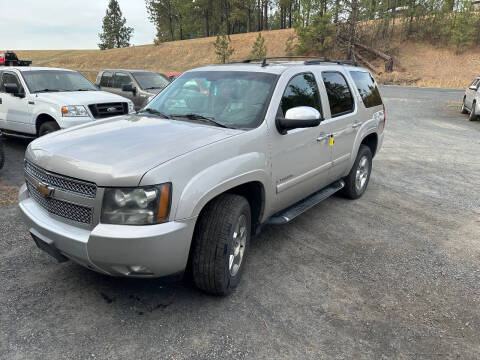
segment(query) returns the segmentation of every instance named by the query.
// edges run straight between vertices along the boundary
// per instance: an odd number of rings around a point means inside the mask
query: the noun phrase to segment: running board
[[[338,191],[342,189],[345,185],[344,180],[339,180],[318,191],[306,198],[296,203],[290,207],[274,215],[267,220],[265,224],[278,225],[285,224],[289,222],[295,218],[316,205],[329,197]]]

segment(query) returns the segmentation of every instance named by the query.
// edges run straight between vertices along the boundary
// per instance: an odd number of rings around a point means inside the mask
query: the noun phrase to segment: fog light
[[[143,275],[152,275],[153,273],[151,270],[144,266],[138,265],[132,265],[134,266],[129,266],[128,269],[130,270],[130,274]]]

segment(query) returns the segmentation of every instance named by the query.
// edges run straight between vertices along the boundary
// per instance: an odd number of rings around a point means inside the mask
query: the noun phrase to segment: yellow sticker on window
[[[331,135],[329,145],[332,146],[334,145],[334,137],[332,136]]]

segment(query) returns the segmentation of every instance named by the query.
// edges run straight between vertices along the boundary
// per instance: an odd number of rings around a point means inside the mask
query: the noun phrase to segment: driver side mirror
[[[319,111],[311,107],[305,106],[301,106],[288,109],[284,117],[277,117],[276,122],[277,128],[282,135],[284,135],[290,130],[298,128],[302,128],[315,127],[319,125],[321,121],[321,115]]]
[[[22,98],[26,96],[25,95],[24,93],[19,91],[18,85],[15,83],[5,83],[4,86],[5,92],[11,94],[16,97]]]
[[[468,89],[476,91],[477,89],[477,87],[473,85],[468,87],[470,88]]]
[[[133,87],[131,83],[129,84],[124,84],[122,87],[122,91],[128,92],[132,92],[135,96],[136,92],[136,88]]]

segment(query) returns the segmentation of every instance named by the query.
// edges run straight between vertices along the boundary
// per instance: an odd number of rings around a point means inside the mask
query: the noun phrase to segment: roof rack
[[[6,51],[5,53],[0,53],[0,66],[4,65],[5,66],[29,66],[31,65],[32,61],[28,60],[19,60],[17,56],[14,52],[10,51]]]
[[[304,61],[304,65],[317,65],[321,63],[334,63],[339,65],[343,65],[360,66],[357,62],[350,60],[340,60],[330,59],[325,57],[309,56],[277,56],[273,57],[257,58],[251,59],[247,59],[239,61],[231,62],[230,64],[240,63],[244,63],[261,62],[261,66],[264,67],[268,65],[267,60],[294,59],[309,59]]]

